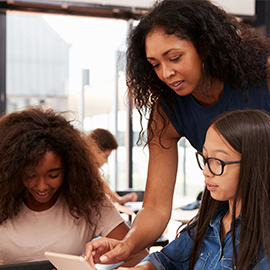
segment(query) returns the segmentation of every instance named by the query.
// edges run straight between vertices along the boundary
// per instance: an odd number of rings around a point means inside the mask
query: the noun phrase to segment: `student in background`
[[[94,130],[88,135],[87,140],[90,146],[96,145],[97,147],[96,148],[98,165],[100,168],[106,163],[108,163],[108,158],[111,154],[113,150],[117,150],[118,146],[118,144],[115,138],[111,132],[105,129],[99,128],[98,128]],[[123,196],[119,196],[116,192],[112,191],[106,181],[104,181],[105,183],[104,188],[106,193],[109,195],[113,202],[116,202],[120,204],[124,204],[127,202],[132,202],[137,201],[138,196],[137,193],[133,192],[127,194]]]
[[[201,206],[197,216],[184,228],[180,232],[177,238],[159,252],[150,254],[134,269],[149,270],[190,269],[194,270],[209,269],[220,269],[257,270],[270,268],[270,207],[270,182],[269,178],[270,172],[270,146],[269,142],[270,134],[270,115],[260,110],[240,110],[224,113],[213,120],[207,132],[202,152],[197,152],[196,155],[199,167],[203,170],[203,174],[205,178],[205,188]]]
[[[24,110],[4,115],[0,119],[0,247],[0,264],[9,264],[45,260],[44,252],[47,251],[79,255],[84,253],[86,243],[96,237],[105,236],[120,240],[125,236],[129,229],[117,210],[105,194],[94,154],[88,148],[83,134],[73,126],[73,121],[67,119],[67,115],[53,111],[52,109],[44,110],[38,107],[30,107]],[[135,265],[147,254],[145,250],[126,260],[128,266]]]

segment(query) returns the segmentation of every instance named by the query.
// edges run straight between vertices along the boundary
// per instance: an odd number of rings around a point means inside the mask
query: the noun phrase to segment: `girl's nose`
[[[208,163],[206,163],[203,170],[203,174],[206,178],[207,176],[210,177],[208,176],[213,176],[213,175],[209,169]]]
[[[39,178],[37,183],[36,186],[39,191],[45,191],[47,189],[48,185],[45,179],[43,178]]]

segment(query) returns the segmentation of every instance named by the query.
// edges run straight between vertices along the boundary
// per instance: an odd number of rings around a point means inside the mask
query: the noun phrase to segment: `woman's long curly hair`
[[[253,269],[258,262],[264,257],[270,257],[270,188],[270,165],[270,146],[269,142],[270,132],[270,117],[268,113],[261,110],[237,110],[224,113],[214,119],[211,125],[229,144],[234,150],[241,154],[241,158],[239,179],[233,205],[232,224],[233,257],[236,269],[243,270]],[[199,253],[204,241],[206,231],[212,218],[220,206],[227,203],[214,200],[211,196],[209,191],[205,188],[200,209],[194,222],[182,230],[183,231],[195,228],[196,232],[189,265],[189,269],[194,269]],[[241,202],[241,227],[239,248],[237,253],[235,247],[235,230],[236,222],[235,218],[236,204],[239,198]]]
[[[84,218],[91,224],[91,213],[94,209],[99,213],[99,207],[103,202],[105,198],[103,187],[95,160],[94,154],[90,152],[86,143],[83,133],[76,129],[65,113],[56,112],[51,109],[44,110],[39,107],[30,107],[24,110],[4,115],[0,120],[0,195],[0,224],[7,219],[12,218],[18,214],[23,202],[27,197],[29,193],[25,187],[22,180],[26,173],[26,169],[30,167],[35,168],[48,151],[53,151],[61,157],[65,171],[64,179],[61,189],[61,193],[68,205],[71,214],[75,219]]]
[[[138,110],[142,121],[143,116],[149,118],[148,130],[149,132],[148,143],[153,136],[153,116],[151,113],[155,105],[159,110],[161,102],[165,102],[170,109],[174,101],[173,94],[174,92],[158,78],[150,63],[146,60],[145,43],[146,36],[159,28],[169,35],[174,35],[183,40],[191,41],[196,49],[204,64],[204,79],[210,80],[209,88],[213,79],[218,79],[223,82],[227,82],[235,89],[241,89],[244,93],[249,83],[262,88],[264,81],[268,76],[266,69],[266,60],[270,53],[270,40],[257,34],[255,30],[246,25],[240,25],[234,17],[226,13],[224,10],[207,0],[165,0],[161,2],[157,1],[150,12],[142,17],[139,23],[130,33],[128,39],[127,62],[127,79],[128,93],[135,106]],[[144,140],[143,126],[140,133],[140,141]],[[210,89],[202,89],[203,92],[207,94]],[[167,124],[164,118],[164,129]]]

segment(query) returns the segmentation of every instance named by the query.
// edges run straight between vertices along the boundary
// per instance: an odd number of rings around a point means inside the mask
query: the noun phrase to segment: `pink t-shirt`
[[[91,226],[83,219],[75,221],[70,214],[66,201],[60,196],[55,204],[48,210],[40,212],[31,211],[24,203],[20,212],[16,217],[7,220],[0,225],[0,264],[7,264],[34,261],[45,260],[44,252],[47,251],[71,254],[76,255],[82,255],[84,252],[85,244],[94,238],[100,236],[106,236],[117,226],[124,221],[117,210],[112,203],[106,203],[106,206],[100,208],[100,215],[93,211],[93,215],[91,219],[95,225]]]

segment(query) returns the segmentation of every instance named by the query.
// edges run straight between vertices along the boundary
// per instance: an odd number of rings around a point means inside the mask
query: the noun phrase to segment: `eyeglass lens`
[[[218,175],[222,173],[223,166],[219,160],[212,158],[207,159],[209,160],[204,159],[204,158],[201,154],[197,154],[197,158],[199,165],[199,167],[203,170],[205,166],[206,163],[208,163],[208,166],[211,172],[214,174]]]

